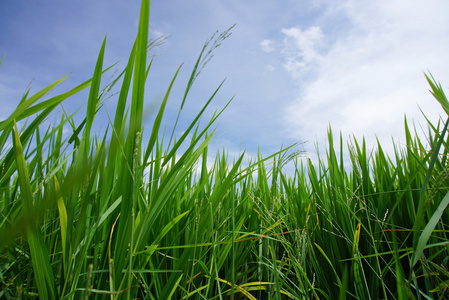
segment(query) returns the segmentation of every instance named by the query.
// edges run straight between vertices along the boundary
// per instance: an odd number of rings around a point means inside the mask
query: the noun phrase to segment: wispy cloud
[[[275,49],[273,44],[274,42],[273,40],[265,39],[260,44],[263,51],[268,53],[274,51]]]
[[[446,12],[449,8],[447,2],[437,1],[422,3],[398,1],[349,1],[343,1],[329,9],[319,19],[319,25],[303,29],[296,27],[282,29],[283,49],[279,52],[284,55],[285,68],[292,78],[298,81],[299,87],[296,99],[285,109],[286,123],[292,135],[304,140],[324,142],[329,123],[336,132],[341,131],[346,135],[367,136],[370,146],[374,145],[376,135],[384,143],[390,143],[392,135],[396,140],[403,136],[403,119],[405,112],[409,118],[421,119],[418,105],[435,120],[441,110],[429,94],[423,74],[428,69],[444,82],[449,80],[449,72],[445,66],[449,66],[449,58],[444,52],[449,46],[448,30],[449,18]],[[332,36],[324,28],[343,13],[352,25]],[[327,44],[326,51],[318,52],[317,47],[321,43]]]
[[[294,27],[286,29],[282,29],[282,32],[285,36],[283,42],[283,48],[280,52],[285,56],[286,62],[284,66],[287,71],[291,74],[293,78],[298,78],[311,68],[315,64],[320,62],[321,57],[317,50],[320,42],[323,38],[323,33],[320,27],[314,26],[302,30],[298,27]]]

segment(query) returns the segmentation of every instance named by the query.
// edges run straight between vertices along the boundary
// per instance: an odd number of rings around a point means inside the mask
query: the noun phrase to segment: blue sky
[[[169,36],[165,44],[154,50],[155,57],[147,88],[147,104],[156,103],[160,100],[177,68],[184,63],[167,108],[166,124],[172,124],[188,77],[204,42],[217,30],[221,32],[236,24],[231,36],[214,52],[214,57],[197,79],[182,117],[181,128],[195,115],[222,80],[226,78],[225,84],[217,96],[212,108],[220,108],[235,94],[234,100],[220,119],[214,146],[227,149],[232,157],[245,148],[250,155],[257,153],[258,146],[267,155],[295,142],[308,142],[303,146],[313,158],[316,141],[324,147],[329,123],[335,133],[342,132],[344,138],[365,136],[370,146],[374,145],[376,135],[387,149],[392,149],[391,140],[403,145],[403,114],[418,124],[425,125],[419,106],[431,120],[436,120],[443,111],[429,93],[423,73],[428,70],[447,88],[449,81],[449,2],[444,0],[413,1],[391,0],[370,1],[360,0],[305,1],[243,0],[165,0],[151,1],[150,32],[152,37]],[[12,111],[31,81],[31,93],[70,73],[69,79],[55,92],[68,90],[91,76],[103,38],[107,35],[105,66],[120,61],[116,71],[124,66],[137,31],[140,1],[96,0],[58,1],[1,0],[0,5],[0,57],[6,57],[0,69],[0,119],[4,119]],[[87,94],[82,94],[64,103],[65,110],[73,111],[85,101]],[[103,110],[95,126],[104,129],[107,123],[107,113]],[[107,101],[106,110],[112,114],[116,99],[112,97]],[[145,132],[150,135],[149,122]],[[105,83],[112,74],[105,77]]]

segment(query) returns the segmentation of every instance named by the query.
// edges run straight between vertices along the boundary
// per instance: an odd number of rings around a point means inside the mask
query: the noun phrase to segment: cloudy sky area
[[[220,33],[236,23],[231,35],[214,53],[214,57],[197,79],[182,116],[180,131],[192,119],[222,80],[227,78],[212,107],[219,110],[234,94],[235,99],[221,117],[218,125],[215,146],[227,149],[231,156],[245,148],[250,154],[257,153],[258,145],[265,156],[295,142],[307,142],[304,147],[312,158],[316,142],[324,147],[329,123],[335,133],[342,132],[344,138],[365,136],[370,146],[374,145],[376,135],[387,149],[391,149],[391,140],[404,145],[403,130],[404,114],[418,125],[426,125],[419,108],[434,122],[444,113],[430,94],[423,72],[430,71],[446,90],[449,83],[449,2],[444,0],[413,1],[393,0],[366,1],[362,0],[305,0],[265,1],[165,0],[151,2],[150,23],[151,37],[170,36],[163,45],[153,50],[155,58],[147,86],[147,103],[156,103],[161,100],[176,69],[184,62],[167,109],[166,124],[173,124],[184,89],[193,66],[204,43],[217,29]],[[0,57],[6,57],[0,69],[0,119],[4,119],[14,109],[30,82],[33,93],[65,75],[72,74],[57,91],[63,92],[91,77],[103,38],[107,35],[105,66],[120,61],[115,70],[123,69],[137,31],[140,1],[96,0],[58,1],[1,0],[0,5]],[[86,100],[86,93],[68,100],[63,107],[72,112]],[[106,128],[107,115],[104,110],[97,121],[98,128]],[[117,98],[111,97],[106,104],[107,111],[112,115]],[[150,134],[149,122],[145,133]]]

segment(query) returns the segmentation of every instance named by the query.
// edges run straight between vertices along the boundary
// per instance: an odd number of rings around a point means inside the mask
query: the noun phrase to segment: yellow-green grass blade
[[[327,262],[328,262],[332,269],[334,273],[338,283],[339,287],[343,289],[344,288],[345,288],[342,283],[342,282],[339,277],[336,271],[334,266],[328,257],[325,253],[323,249],[317,244],[315,242],[315,245],[319,251],[325,258]]]
[[[51,98],[26,109],[19,117],[19,119],[22,119],[30,116],[46,108],[54,105],[55,104],[59,104],[66,99],[79,92],[90,86],[90,83],[86,83],[84,84],[79,86],[69,91],[59,95]]]
[[[354,275],[357,294],[362,298],[365,299],[370,299],[369,294],[367,295],[364,287],[362,282],[365,281],[365,278],[362,266],[362,260],[360,259],[359,250],[359,244],[361,228],[361,223],[359,222],[355,231],[354,235],[353,248],[352,253],[354,258],[353,265],[353,271]]]
[[[38,226],[39,220],[35,219],[26,230],[27,234],[27,238],[30,248],[32,264],[38,288],[39,294],[42,299],[56,299],[55,282],[52,269],[51,268],[47,248],[41,232]],[[34,210],[33,198],[27,166],[23,153],[22,145],[19,138],[17,126],[14,121],[15,129],[13,132],[13,143],[19,179],[19,183],[21,191],[22,205],[25,215],[29,215]]]
[[[185,215],[189,213],[189,211],[187,211],[177,216],[173,219],[166,225],[164,227],[152,242],[151,246],[146,246],[147,250],[139,252],[135,252],[135,255],[143,253],[145,253],[147,257],[147,260],[158,248],[159,250],[158,245],[164,236],[182,219]]]
[[[172,299],[173,294],[175,293],[183,276],[183,274],[181,274],[177,280],[169,294],[167,299]]]
[[[61,192],[60,186],[56,176],[54,176],[55,194],[56,192],[58,211],[59,209],[59,216],[61,232],[62,245],[63,253],[63,257],[65,260],[66,255],[66,251],[67,231],[67,212]]]

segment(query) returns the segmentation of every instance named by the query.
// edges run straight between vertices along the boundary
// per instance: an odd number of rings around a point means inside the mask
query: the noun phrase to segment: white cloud
[[[376,134],[383,144],[390,143],[392,135],[396,140],[403,135],[403,118],[405,113],[409,119],[422,120],[418,105],[435,121],[442,111],[428,92],[428,86],[422,73],[428,69],[440,80],[449,84],[449,59],[445,53],[449,46],[448,31],[448,2],[432,1],[424,3],[397,1],[357,1],[349,0],[340,2],[340,6],[334,8],[336,13],[346,13],[352,25],[349,29],[332,38],[334,42],[325,53],[318,54],[315,48],[315,43],[323,38],[321,31],[301,31],[297,28],[282,31],[293,41],[287,45],[284,51],[288,66],[287,71],[302,84],[297,98],[285,111],[292,135],[303,140],[315,141],[317,136],[325,137],[327,127],[330,123],[335,133],[341,130],[345,136],[353,134],[359,138],[363,135],[368,137],[369,147],[373,146]],[[312,66],[314,77],[310,80],[300,69]],[[326,11],[327,16],[321,22],[332,22],[332,12]],[[318,142],[322,145],[324,138],[319,138]]]
[[[265,39],[260,44],[261,47],[263,51],[268,53],[274,51],[275,49],[273,45],[273,40]]]
[[[321,57],[316,49],[323,37],[323,33],[320,27],[313,26],[303,31],[298,27],[294,27],[286,29],[282,29],[282,33],[285,35],[283,42],[283,50],[281,51],[284,55],[286,60],[284,67],[294,78],[297,78],[303,74],[312,64],[319,62]]]

